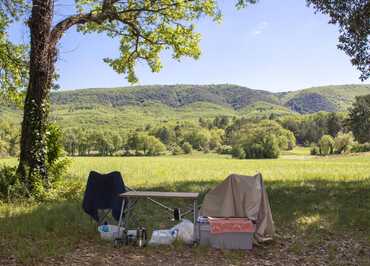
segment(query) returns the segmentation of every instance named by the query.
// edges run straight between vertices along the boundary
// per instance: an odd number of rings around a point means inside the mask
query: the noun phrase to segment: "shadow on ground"
[[[353,252],[347,255],[350,263],[354,259],[369,258],[370,226],[370,178],[360,181],[330,181],[317,179],[304,181],[265,181],[278,234],[275,242],[270,249],[265,247],[258,247],[252,252],[256,258],[267,256],[274,249],[277,253],[287,252],[285,265],[290,265],[289,256],[301,256],[305,257],[313,252],[320,246],[326,250],[325,256],[318,251],[318,258],[325,258],[329,261],[334,259],[343,260],[343,257],[336,258],[339,248],[343,249],[347,252],[347,247],[338,246],[341,240],[353,241],[346,244],[353,250],[353,245],[360,245],[359,254]],[[31,204],[22,206],[7,204],[0,205],[0,264],[23,263],[32,264],[59,258],[63,261],[77,250],[84,249],[81,245],[91,245],[94,250],[110,250],[111,254],[116,254],[109,244],[101,242],[96,231],[96,226],[81,209],[81,198],[59,202],[53,202],[36,205]],[[133,226],[140,224],[146,225],[150,228],[165,228],[173,224],[167,219],[171,216],[147,202],[140,202],[136,209],[137,220]],[[218,183],[214,181],[187,181],[153,187],[135,188],[140,189],[160,191],[201,191],[201,198]],[[183,256],[189,256],[200,253],[198,249],[185,248]],[[185,209],[186,205],[183,201],[169,201],[168,204]],[[161,251],[151,248],[144,252],[150,252],[150,257]],[[206,251],[199,256],[209,256],[211,251]],[[174,252],[171,248],[160,249],[166,252]],[[233,253],[230,258],[236,257],[238,262],[238,253]],[[225,256],[226,253],[220,252],[217,256]],[[130,256],[129,248],[126,255]],[[292,258],[292,265],[296,265]]]

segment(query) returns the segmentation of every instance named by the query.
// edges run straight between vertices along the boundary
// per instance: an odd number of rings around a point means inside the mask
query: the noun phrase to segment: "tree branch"
[[[54,47],[68,29],[75,25],[79,25],[84,24],[90,22],[94,22],[98,24],[102,24],[107,20],[112,20],[119,21],[129,26],[134,30],[136,34],[139,34],[141,38],[151,41],[141,34],[139,30],[133,25],[135,24],[131,22],[122,18],[122,14],[132,13],[136,13],[137,18],[142,12],[159,13],[163,15],[162,11],[175,7],[179,4],[175,2],[156,9],[141,7],[143,8],[132,8],[128,9],[118,12],[115,11],[114,6],[115,3],[119,2],[119,0],[104,0],[102,6],[102,10],[99,14],[94,14],[91,12],[84,14],[79,14],[73,15],[63,20],[56,25],[53,29],[51,33],[50,39],[51,47]],[[185,2],[191,2],[195,0],[188,0]]]

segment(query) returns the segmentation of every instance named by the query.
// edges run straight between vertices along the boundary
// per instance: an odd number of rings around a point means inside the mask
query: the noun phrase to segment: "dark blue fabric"
[[[119,194],[126,192],[125,186],[120,172],[115,171],[107,174],[101,174],[94,171],[91,171],[88,178],[85,192],[82,205],[84,211],[94,219],[99,222],[98,209],[112,209],[112,215],[118,222],[119,218],[122,204],[122,198],[119,197]]]

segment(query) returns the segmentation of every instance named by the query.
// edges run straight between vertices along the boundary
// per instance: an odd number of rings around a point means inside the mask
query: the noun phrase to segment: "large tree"
[[[203,15],[218,19],[218,10],[215,0],[99,0],[76,0],[76,13],[60,21],[55,23],[55,0],[32,0],[31,15],[28,20],[30,31],[29,81],[24,104],[24,113],[21,136],[21,151],[18,172],[28,188],[32,190],[35,177],[47,182],[46,134],[49,109],[48,98],[55,72],[54,66],[57,59],[58,49],[58,44],[64,33],[75,25],[81,33],[104,32],[113,38],[120,38],[120,57],[105,60],[114,70],[127,76],[129,82],[134,82],[138,79],[135,74],[135,64],[140,60],[146,62],[153,71],[159,71],[161,67],[160,54],[164,49],[172,49],[174,59],[179,59],[183,56],[188,56],[196,58],[200,55],[199,41],[200,37],[192,23]]]
[[[353,105],[349,110],[349,116],[348,123],[351,130],[356,140],[361,143],[370,142],[370,95],[363,96],[358,96],[355,101]]]

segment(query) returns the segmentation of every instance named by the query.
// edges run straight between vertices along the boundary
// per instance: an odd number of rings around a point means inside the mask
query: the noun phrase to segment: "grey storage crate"
[[[253,246],[253,233],[241,232],[236,233],[232,232],[233,233],[210,234],[210,224],[197,224],[197,229],[199,233],[200,245],[205,245],[220,249],[228,249],[233,250],[231,249],[246,250],[251,250]]]
[[[199,234],[199,240],[200,245],[204,245],[209,246],[210,244],[210,225],[208,224],[199,223],[198,222],[197,227]]]

